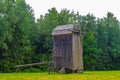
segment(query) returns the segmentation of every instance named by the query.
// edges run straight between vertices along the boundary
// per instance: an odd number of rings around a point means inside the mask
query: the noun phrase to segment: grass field
[[[44,73],[0,73],[0,80],[120,80],[120,71],[85,71],[84,73],[80,74],[81,73],[69,74],[59,74],[57,73],[53,74],[54,73],[51,74],[46,73],[48,72]]]

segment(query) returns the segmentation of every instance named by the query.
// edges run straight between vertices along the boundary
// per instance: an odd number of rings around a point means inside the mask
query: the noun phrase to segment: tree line
[[[65,9],[63,9],[59,12],[54,8],[49,9],[48,11],[49,12],[44,15],[40,15],[40,17],[36,20],[34,16],[34,12],[32,8],[27,4],[26,4],[25,0],[1,0],[0,3],[0,72],[11,72],[15,71],[13,66],[22,64],[33,63],[52,60],[51,59],[52,49],[52,38],[51,33],[54,28],[59,25],[72,24],[79,24],[82,31],[88,34],[82,34],[83,45],[84,53],[83,51],[84,66],[85,70],[115,70],[120,69],[120,23],[113,13],[109,12],[107,13],[106,17],[101,18],[97,18],[92,14],[88,13],[87,15],[79,15],[79,17],[72,11]],[[31,65],[31,68],[42,69],[37,66],[33,67]],[[47,69],[46,66],[45,69]]]

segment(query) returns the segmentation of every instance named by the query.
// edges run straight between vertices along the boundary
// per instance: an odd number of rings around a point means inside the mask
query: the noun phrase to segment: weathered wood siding
[[[56,68],[61,68],[66,67],[64,68],[72,69],[73,67],[73,61],[72,63],[73,60],[72,55],[73,57],[72,52],[72,35],[70,34],[66,34],[68,35],[59,35],[53,36],[53,61]]]
[[[65,69],[63,68],[68,69],[75,71],[82,71],[83,69],[83,54],[82,56],[83,51],[81,38],[81,34],[79,26],[71,24],[67,25],[64,25],[58,26],[54,29],[52,33],[53,39],[53,53],[52,58],[53,56],[52,64],[54,65],[54,69]]]
[[[73,51],[72,49],[73,53],[72,51],[73,61],[73,70],[83,70],[83,60],[82,56],[83,58],[82,54],[83,50],[82,49],[82,43],[80,42],[82,42],[80,38],[82,37],[78,34],[74,34],[72,40],[73,38],[72,42],[73,40],[72,44],[73,42]]]

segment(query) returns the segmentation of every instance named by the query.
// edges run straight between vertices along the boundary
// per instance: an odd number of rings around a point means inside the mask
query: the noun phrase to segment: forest
[[[79,24],[82,31],[86,33],[82,35],[83,46],[84,52],[83,51],[84,69],[87,70],[120,70],[120,21],[116,18],[112,12],[110,12],[106,13],[106,16],[102,18],[98,18],[93,15],[93,14],[89,13],[86,15],[80,15],[80,13],[79,12],[79,16],[73,11],[71,11],[67,9],[62,9],[59,13],[54,6],[53,8],[52,8],[48,10],[48,12],[44,15],[40,15],[39,19],[35,19],[34,14],[34,10],[27,4],[26,4],[25,0],[15,0],[17,1],[11,0],[0,0],[0,72],[14,72],[14,67],[12,66],[18,65],[31,63],[35,63],[45,61],[49,61],[51,60],[52,48],[52,38],[51,33],[54,28],[59,25],[72,24]],[[44,65],[44,67],[34,66],[29,67],[21,70],[22,71],[28,70],[29,72],[31,69],[38,70],[47,70],[48,65]]]

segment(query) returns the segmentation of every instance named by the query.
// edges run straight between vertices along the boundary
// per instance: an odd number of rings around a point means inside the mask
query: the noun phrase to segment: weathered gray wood
[[[83,70],[83,54],[82,56],[83,51],[81,37],[82,33],[80,32],[80,28],[78,26],[71,24],[70,25],[66,25],[58,26],[54,29],[52,33],[53,39],[53,52],[52,61],[55,69],[58,68],[56,69],[60,69],[60,71],[64,72],[64,69],[72,70],[73,72],[79,70]]]
[[[69,25],[64,25],[58,26],[53,30],[52,35],[57,35],[68,34],[72,34],[73,32],[80,33],[80,28],[78,26],[71,24],[67,24]]]
[[[64,67],[62,68],[57,72],[61,73],[65,73],[65,68]]]
[[[54,40],[53,45],[54,55],[53,53],[54,56],[53,57],[55,64],[57,68],[60,68],[64,66],[64,67],[69,68],[71,69],[72,61],[71,63],[72,59],[72,55],[71,57],[72,51],[72,35],[66,35],[62,36],[58,37],[60,36],[56,36],[54,37],[55,41]]]
[[[24,67],[33,66],[37,65],[48,64],[52,62],[50,61],[51,62],[46,62],[34,63],[28,64],[18,65],[14,66],[15,68]]]
[[[76,70],[79,69],[83,70],[83,56],[82,58],[83,55],[82,54],[83,52],[81,40],[79,35],[73,35],[73,59],[74,69],[72,70]]]

